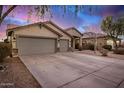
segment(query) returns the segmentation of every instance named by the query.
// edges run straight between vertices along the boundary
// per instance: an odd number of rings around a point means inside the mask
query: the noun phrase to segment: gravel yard
[[[5,60],[5,61],[1,64],[7,67],[6,68],[4,71],[0,71],[0,87],[4,87],[7,88],[5,87],[12,88],[37,88],[41,87],[39,84],[29,71],[26,67],[21,61],[19,58],[9,58]]]

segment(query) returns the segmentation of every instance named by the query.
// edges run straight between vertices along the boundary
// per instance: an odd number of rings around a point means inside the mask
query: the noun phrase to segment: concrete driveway
[[[73,88],[78,88],[82,87],[87,88],[85,87],[91,88],[98,87],[96,88],[103,87],[101,88],[114,87],[124,87],[124,82],[123,84],[124,78],[124,60],[120,60],[118,59],[101,57],[84,54],[83,54],[76,52],[69,52],[67,53],[60,53],[45,55],[38,55],[26,56],[22,56],[20,57],[29,70],[37,80],[42,86],[43,87],[48,87],[52,88],[59,87],[63,87],[68,88],[66,87]]]

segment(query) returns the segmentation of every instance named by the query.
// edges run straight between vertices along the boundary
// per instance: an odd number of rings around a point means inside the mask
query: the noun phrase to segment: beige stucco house
[[[61,38],[60,36],[60,41],[59,42],[61,43],[58,43],[59,48],[60,46],[59,50],[60,52],[69,50],[69,49],[71,46],[71,40],[72,36],[66,32],[60,27],[54,23],[50,21],[47,21],[43,23],[45,24],[53,29],[57,32],[61,34],[62,36]],[[64,50],[65,49],[67,50]]]
[[[90,44],[95,45],[96,44],[97,49],[99,49],[103,47],[105,45],[107,45],[107,38],[104,36],[98,36],[97,38],[93,37],[91,37],[83,38],[82,41],[83,45]]]
[[[82,38],[83,36],[76,28],[72,27],[73,28],[69,28],[65,30],[68,34],[70,34],[72,38],[71,43],[72,48],[75,49],[79,49],[79,47],[82,47]]]
[[[88,44],[90,44],[95,45],[97,49],[101,49],[104,45],[111,45],[113,50],[115,45],[113,41],[113,40],[108,37],[107,35],[99,33],[89,32],[85,32],[84,34],[83,32],[83,37],[82,42],[84,46]],[[120,46],[121,41],[119,40],[117,40],[118,47],[119,46]]]
[[[7,34],[6,32],[8,40],[11,42],[12,46],[12,54],[15,55],[15,53],[20,54],[18,55],[23,55],[40,54],[45,54],[49,53],[64,52],[69,51],[69,49],[71,46],[71,40],[72,36],[63,30],[58,26],[52,22],[49,21],[45,22],[41,22],[27,25],[23,26],[15,27],[16,28],[7,29]]]

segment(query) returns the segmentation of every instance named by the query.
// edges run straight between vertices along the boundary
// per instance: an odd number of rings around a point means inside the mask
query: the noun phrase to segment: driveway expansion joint
[[[118,84],[113,81],[112,82],[110,78],[109,80],[101,76],[94,74],[97,72],[101,71],[110,67],[114,64],[115,65],[116,63],[117,62],[110,59],[105,59],[103,58],[101,59],[98,57],[95,58],[85,55],[86,56],[76,55],[77,53],[74,55],[70,53],[62,53],[58,54],[43,56],[39,55],[25,56],[21,56],[21,58],[26,66],[29,70],[34,76],[43,87],[55,87],[59,88],[69,86],[67,85],[72,85],[75,83],[79,84],[80,86],[80,82],[79,81],[83,79],[84,80],[88,78],[92,80],[90,81],[94,83],[90,85],[89,81],[88,83],[89,85],[87,86],[94,86],[95,83],[96,83],[97,86],[95,87],[100,87],[97,85],[101,85],[101,87],[118,87],[122,84],[124,80],[122,81]],[[94,61],[95,65],[91,66],[88,64],[91,63],[93,64]],[[99,80],[98,82],[96,81],[94,81],[94,79]],[[120,60],[118,61],[121,62],[123,64],[122,62],[124,61]],[[65,56],[67,55],[71,56],[69,57]],[[64,74],[64,76],[60,76],[63,74]],[[68,58],[63,58],[63,57],[67,57]],[[90,76],[94,76],[93,78]],[[87,80],[85,83],[87,84]],[[60,69],[57,68],[59,67]],[[57,75],[57,80],[56,78]],[[121,65],[120,63],[119,65]],[[86,69],[85,67],[86,65]],[[45,69],[45,73],[44,71]],[[121,71],[120,73],[122,73]],[[103,82],[103,86],[102,84]],[[74,57],[76,58],[73,58]],[[74,59],[71,59],[72,58]],[[87,60],[88,59],[90,60]],[[77,61],[79,62],[76,62]],[[102,62],[99,62],[100,61]],[[83,81],[82,82],[83,84]],[[110,85],[107,85],[108,84]],[[78,85],[77,86],[78,88]]]
[[[121,87],[120,86],[124,81],[124,79],[115,87],[117,88]]]
[[[104,78],[95,74],[91,74],[99,78],[106,80],[115,84],[117,84],[117,83],[111,80],[107,79]]]
[[[77,78],[71,81],[64,84],[56,88],[60,88],[63,87],[75,81],[76,81],[87,76],[92,75],[97,76],[93,74],[94,73],[101,70],[102,69],[106,68],[107,67],[113,64],[113,63],[109,64],[109,65],[107,65],[97,70],[96,70],[92,72]],[[104,79],[105,80],[109,81],[110,80]],[[109,82],[116,83],[111,81]],[[101,79],[103,79],[102,77]],[[97,77],[98,77],[98,76]],[[100,78],[100,77],[99,77]]]

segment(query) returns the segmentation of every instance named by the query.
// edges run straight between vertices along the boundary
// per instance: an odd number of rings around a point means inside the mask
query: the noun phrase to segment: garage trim
[[[26,35],[16,35],[16,38],[20,37],[27,38],[39,38],[43,39],[41,38],[48,39],[58,39],[53,37],[48,37],[38,36]]]

